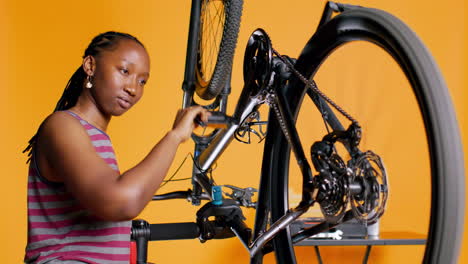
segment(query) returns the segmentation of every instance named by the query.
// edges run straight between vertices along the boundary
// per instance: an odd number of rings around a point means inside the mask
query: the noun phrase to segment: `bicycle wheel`
[[[196,71],[196,94],[205,100],[210,100],[217,96],[225,86],[231,71],[233,56],[236,45],[242,11],[243,0],[203,0],[201,5],[200,18],[200,30],[198,40],[198,45]]]
[[[420,257],[424,263],[456,263],[461,243],[464,209],[464,179],[463,156],[458,126],[448,91],[433,59],[420,40],[408,27],[395,17],[381,10],[362,8],[352,8],[336,16],[318,29],[306,45],[294,67],[309,79],[316,78],[319,88],[332,98],[336,98],[337,104],[352,112],[363,128],[363,139],[360,147],[363,151],[371,149],[382,157],[387,167],[391,191],[387,209],[381,221],[381,229],[404,228],[414,229],[423,226],[427,234],[427,243]],[[277,221],[289,208],[295,207],[290,194],[295,177],[300,173],[294,171],[294,158],[290,159],[290,148],[284,136],[274,113],[270,113],[270,119],[265,147],[264,165],[271,178],[271,222]],[[313,119],[311,99],[306,95],[306,86],[295,78],[281,93],[286,97],[290,109],[296,119],[296,125],[304,150],[308,150],[314,140],[320,140],[327,132],[323,128],[320,114],[316,114],[317,119]],[[278,263],[296,263],[296,256],[289,227],[272,240]],[[355,83],[358,90],[338,90],[335,94],[324,85],[347,88],[349,82]],[[379,89],[383,81],[373,78],[376,74],[388,75],[391,79],[385,79],[385,84],[391,85],[392,89]],[[375,46],[376,52],[384,57],[382,64],[369,65],[378,62],[374,57],[364,60],[372,51]],[[364,71],[361,76],[368,79],[357,81],[357,74],[345,74],[362,67]],[[343,72],[321,73],[341,64]],[[356,62],[350,62],[345,53],[362,52],[355,56]],[[376,87],[365,90],[358,89],[376,81]],[[395,75],[402,80],[395,80],[391,71],[400,71]],[[353,45],[365,45],[360,49],[353,50]],[[302,127],[301,119],[310,125]],[[322,80],[331,76],[332,81]],[[395,67],[386,64],[395,62]],[[426,187],[425,194],[419,192]],[[421,202],[414,202],[422,196]],[[412,203],[414,207],[404,208]],[[318,124],[311,128],[310,123]],[[415,210],[414,205],[422,209]]]

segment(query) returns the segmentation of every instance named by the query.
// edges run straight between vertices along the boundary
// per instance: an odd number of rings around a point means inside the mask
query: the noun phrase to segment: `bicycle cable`
[[[189,152],[185,157],[179,166],[173,174],[167,180],[163,180],[163,181],[159,188],[163,187],[165,185],[170,182],[180,181],[192,179],[190,178],[185,178],[173,179],[182,167],[190,154],[191,157],[193,155]]]
[[[166,185],[167,183],[172,182],[188,180],[192,179],[192,177],[180,178],[178,178],[174,179],[174,178],[182,167],[186,161],[189,156],[190,156],[193,162],[199,171],[201,171],[201,173],[208,177],[208,173],[210,175],[209,177],[213,184],[214,182],[215,184],[214,179],[212,176],[212,171],[216,169],[217,167],[217,163],[213,164],[215,165],[215,167],[210,169],[210,170],[202,172],[201,168],[197,165],[194,157],[192,153],[190,151],[185,157],[179,166],[176,170],[167,180],[163,180],[163,181],[159,188],[160,188]]]

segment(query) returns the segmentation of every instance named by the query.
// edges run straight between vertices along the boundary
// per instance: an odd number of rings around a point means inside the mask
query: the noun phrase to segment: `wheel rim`
[[[438,87],[440,79],[430,77],[437,76],[437,70],[432,69],[433,63],[430,57],[421,56],[421,49],[413,53],[411,45],[406,43],[406,53],[401,53],[401,43],[394,42],[393,35],[399,35],[398,30],[405,31],[400,34],[408,35],[408,29],[401,30],[401,25],[386,28],[379,33],[379,29],[375,30],[379,23],[393,18],[381,11],[370,10],[372,11],[360,10],[355,13],[361,13],[350,19],[354,12],[348,12],[349,17],[343,16],[343,20],[349,19],[350,24],[336,18],[334,26],[339,29],[330,29],[326,34],[322,34],[322,47],[311,39],[296,65],[300,71],[309,75],[315,73],[324,58],[328,56],[331,51],[345,42],[358,39],[366,39],[372,42],[381,44],[404,66],[413,65],[415,61],[421,64],[415,68],[405,68],[408,78],[414,85],[414,93],[410,96],[401,98],[418,98],[418,108],[424,109],[424,122],[423,129],[426,128],[427,139],[425,145],[429,145],[430,153],[430,159],[428,158],[432,172],[426,173],[428,182],[432,178],[432,187],[433,197],[431,219],[430,240],[426,249],[424,261],[444,262],[448,263],[456,260],[461,236],[455,232],[462,225],[463,213],[459,213],[458,207],[463,208],[463,174],[463,165],[456,162],[462,160],[456,123],[446,89],[442,84]],[[277,204],[272,205],[272,215],[274,220],[285,212],[288,206],[288,199],[282,202],[272,197],[270,198]],[[295,106],[301,103],[304,91],[290,91],[285,92],[291,100],[290,105]],[[288,148],[277,148],[272,160],[288,160],[289,155]],[[281,165],[272,165],[279,172],[271,171],[278,183],[287,172]],[[275,239],[276,248],[289,247],[288,235]],[[443,221],[443,211],[452,216],[456,219],[456,228]],[[271,137],[278,145],[287,144],[281,134],[273,132]],[[418,67],[422,65],[429,65],[430,74],[423,77]],[[282,261],[294,262],[294,255],[291,259],[278,257]],[[276,188],[276,195],[281,194],[284,186]],[[448,190],[454,188],[456,193],[448,195]],[[394,32],[382,38],[381,33],[387,34],[389,30]],[[360,27],[366,24],[370,27],[361,31]],[[435,85],[438,89],[429,89],[427,85]],[[314,61],[313,65],[306,65],[308,61]],[[276,128],[273,123],[269,131]],[[373,36],[373,30],[377,31],[377,35]],[[412,61],[407,61],[408,57],[412,57]],[[409,124],[409,128],[413,129],[413,124]],[[455,161],[450,156],[457,157]],[[453,241],[450,241],[449,237],[453,237]],[[390,180],[394,185],[391,175]],[[395,26],[391,22],[389,26]],[[453,245],[447,247],[447,243]],[[447,156],[445,152],[451,153]]]
[[[430,164],[426,138],[420,135],[425,133],[423,122],[419,114],[417,103],[412,93],[411,88],[395,62],[383,77],[397,75],[398,78],[391,78],[399,89],[378,91],[380,81],[376,70],[371,74],[371,68],[366,68],[366,63],[376,62],[374,58],[351,65],[342,62],[353,60],[347,54],[378,53],[369,58],[384,57],[383,66],[393,59],[374,45],[363,43],[352,43],[345,45],[333,53],[317,72],[316,79],[319,88],[343,107],[359,121],[363,129],[363,142],[359,145],[362,151],[370,150],[381,156],[387,168],[389,179],[392,185],[388,207],[380,223],[382,231],[414,231],[426,235],[429,228],[430,200]],[[310,126],[312,119],[317,125],[322,118],[306,94],[299,109],[297,124],[302,143],[307,153],[308,149],[315,141],[319,141],[327,132],[324,126]],[[289,159],[288,181],[289,191],[287,207],[291,208],[297,205],[301,197],[301,191],[302,177],[294,157]],[[354,79],[353,74],[341,76],[342,80],[338,82],[330,81],[340,72],[352,71],[353,67],[369,73],[375,78],[366,84]],[[382,113],[382,110],[389,109],[400,100],[399,96],[408,98],[407,104],[412,105],[413,109],[408,109],[405,113]],[[411,189],[405,189],[405,185],[418,187],[423,192],[411,200],[420,207],[417,213],[412,213],[413,206],[401,198],[411,196]],[[390,119],[404,127],[413,126],[411,136],[403,130],[396,132],[385,128]],[[321,207],[313,206],[305,217],[319,217],[322,213]],[[419,157],[416,167],[411,167],[409,163],[404,167],[398,166],[414,155]],[[425,182],[420,182],[420,178],[412,178],[406,179],[396,176],[405,175],[425,175]],[[350,202],[359,210],[363,200],[351,196]],[[344,155],[347,151],[338,143],[338,151],[347,162],[350,156]],[[298,263],[302,263],[306,258],[300,249],[296,250]],[[406,147],[410,148],[403,153],[398,154],[399,149]],[[409,225],[400,219],[413,219]],[[385,101],[375,101],[374,98],[384,97]],[[343,124],[345,128],[350,124],[341,118]],[[423,259],[423,252],[419,251],[419,259]],[[323,259],[330,258],[326,251]],[[307,158],[311,164],[310,153]],[[420,118],[417,125],[415,118]],[[362,96],[352,96],[360,93]],[[399,139],[404,135],[406,139]],[[391,145],[387,142],[396,142]],[[364,93],[361,89],[367,89]],[[412,148],[408,146],[420,146]]]

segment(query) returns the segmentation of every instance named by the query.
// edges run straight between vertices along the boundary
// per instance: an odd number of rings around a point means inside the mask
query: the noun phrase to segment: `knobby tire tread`
[[[219,95],[226,84],[230,75],[235,48],[236,48],[238,35],[243,6],[243,0],[224,0],[224,4],[226,16],[222,39],[220,45],[214,71],[206,87],[202,85],[203,81],[200,80],[200,63],[197,63],[196,86],[196,92],[198,96],[205,100],[210,100]],[[197,62],[199,59],[197,54],[197,56]],[[210,1],[212,0],[205,0]]]

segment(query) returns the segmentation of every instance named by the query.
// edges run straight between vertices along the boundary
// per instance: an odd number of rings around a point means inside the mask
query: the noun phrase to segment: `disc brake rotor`
[[[357,183],[363,187],[359,193],[354,193],[350,192],[349,196],[352,210],[356,219],[357,219],[361,222],[369,224],[375,223],[384,212],[388,195],[388,185],[386,171],[380,157],[371,151],[367,151],[357,158],[352,166],[350,166],[353,170],[350,183]]]

